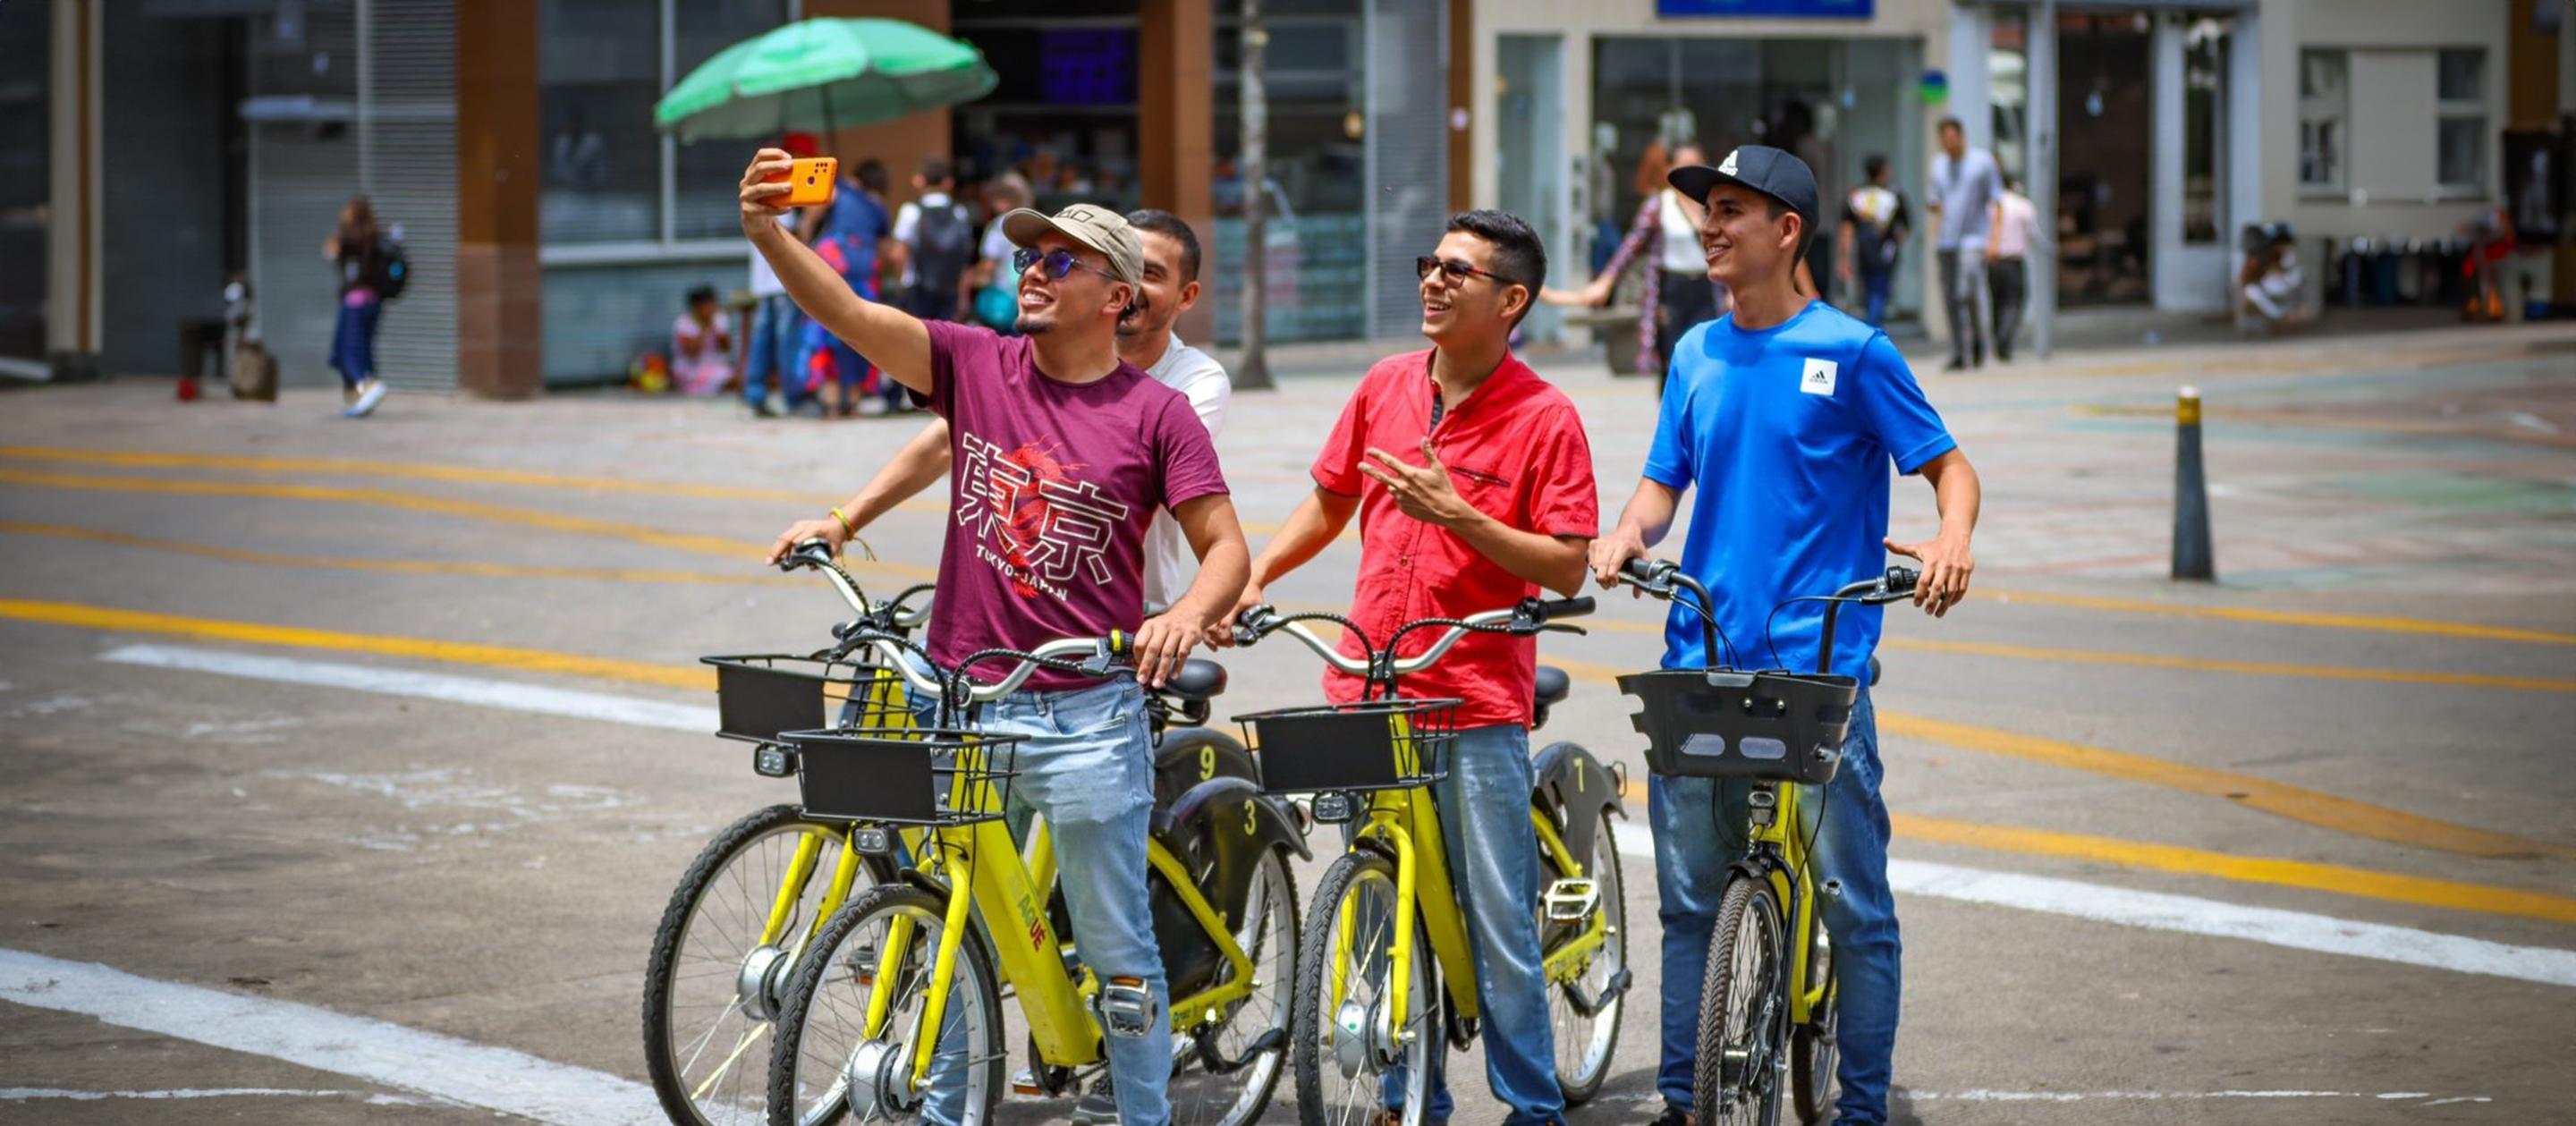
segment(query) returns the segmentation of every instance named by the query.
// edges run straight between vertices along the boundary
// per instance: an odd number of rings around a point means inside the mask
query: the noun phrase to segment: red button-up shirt
[[[1598,502],[1588,441],[1572,401],[1511,355],[1470,395],[1433,422],[1439,391],[1429,371],[1431,350],[1385,358],[1371,369],[1347,404],[1311,471],[1320,488],[1358,499],[1363,551],[1349,617],[1380,647],[1401,624],[1429,617],[1462,617],[1515,604],[1540,592],[1445,529],[1405,516],[1386,487],[1359,471],[1371,446],[1411,464],[1422,464],[1421,441],[1429,435],[1462,498],[1513,529],[1555,536],[1592,537],[1597,533]],[[1456,722],[1461,727],[1530,722],[1535,688],[1536,639],[1471,633],[1433,667],[1399,680],[1399,694],[1411,698],[1457,697],[1463,701]],[[1332,701],[1355,701],[1364,689],[1361,679],[1327,669],[1324,688]],[[1413,656],[1433,645],[1443,631],[1425,628],[1405,637],[1398,654]],[[1345,634],[1340,649],[1358,657],[1359,640]]]

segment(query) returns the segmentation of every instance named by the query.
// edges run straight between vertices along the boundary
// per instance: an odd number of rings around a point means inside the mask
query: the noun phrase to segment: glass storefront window
[[[0,37],[0,260],[12,264],[0,273],[0,359],[39,361],[46,353],[46,312],[50,185],[50,114],[48,110],[51,42],[51,5],[34,4],[10,14],[14,33]]]
[[[650,118],[662,84],[659,5],[631,0],[539,0],[540,139],[545,148],[540,197],[540,235],[546,243],[574,243],[653,240],[661,237],[659,183],[661,144]]]
[[[1263,74],[1270,117],[1267,129],[1264,238],[1265,330],[1271,342],[1355,338],[1367,335],[1367,277],[1371,240],[1365,218],[1366,144],[1366,37],[1361,0],[1270,0],[1264,7],[1269,39]],[[1229,4],[1216,11],[1213,62],[1212,140],[1220,161],[1211,187],[1217,214],[1212,261],[1239,264],[1245,252],[1243,210],[1247,189],[1240,172],[1240,26]],[[1240,340],[1242,277],[1236,270],[1221,270],[1210,286],[1220,341]]]
[[[2185,244],[2217,243],[2226,224],[2222,211],[2224,205],[2219,186],[2223,179],[2227,71],[2229,45],[2227,21],[2211,18],[2195,20],[2186,31],[2184,50],[2184,136],[2182,217]]]

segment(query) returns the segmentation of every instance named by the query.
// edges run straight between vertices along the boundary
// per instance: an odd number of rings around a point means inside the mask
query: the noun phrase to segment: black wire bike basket
[[[816,820],[939,826],[963,825],[1003,817],[1008,804],[1016,747],[1023,737],[945,728],[885,725],[781,733],[780,741],[794,748],[804,815]]]
[[[1643,706],[1632,718],[1634,728],[1649,739],[1648,768],[1659,775],[1825,784],[1836,774],[1859,688],[1856,678],[1832,675],[1675,669],[1619,676],[1618,686]]]
[[[1459,699],[1404,700],[1400,699],[1282,709],[1238,716],[1247,748],[1255,754],[1265,792],[1277,794],[1388,789],[1427,785],[1445,776],[1456,735],[1455,717]]]
[[[816,730],[836,726],[892,726],[908,718],[904,685],[895,671],[854,662],[795,655],[704,656],[700,661],[717,669],[720,737],[758,743],[776,743],[784,732]]]

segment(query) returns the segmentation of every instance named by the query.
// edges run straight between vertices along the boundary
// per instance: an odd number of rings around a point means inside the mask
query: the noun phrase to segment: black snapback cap
[[[1667,176],[1668,184],[1704,206],[1710,191],[1720,183],[1734,183],[1777,200],[1800,214],[1811,232],[1817,223],[1819,205],[1817,184],[1811,168],[1801,159],[1784,150],[1760,145],[1742,145],[1731,152],[1718,166],[1684,165],[1671,169]]]

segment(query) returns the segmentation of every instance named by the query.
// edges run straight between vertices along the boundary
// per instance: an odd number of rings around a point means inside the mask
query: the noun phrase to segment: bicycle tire
[[[1219,1029],[1195,1035],[1219,1038],[1210,1046],[1220,1059],[1241,1055],[1271,1027],[1292,1028],[1300,927],[1295,881],[1286,850],[1273,848],[1261,860],[1262,920],[1252,921],[1234,936],[1254,963],[1256,981],[1267,978],[1267,984],[1236,1006]],[[1272,1099],[1289,1053],[1284,1043],[1231,1073],[1245,1077],[1241,1092],[1212,1120],[1192,1111],[1208,1103],[1188,1099],[1189,1080],[1182,1075],[1184,1066],[1200,1065],[1200,1075],[1214,1081],[1221,1078],[1204,1071],[1204,1059],[1195,1051],[1189,1059],[1177,1061],[1169,1090],[1174,1126],[1245,1126],[1260,1119]],[[1260,998],[1270,996],[1269,1020],[1262,1020]]]
[[[1693,1103],[1702,1126],[1772,1126],[1778,1122],[1780,1085],[1772,1079],[1772,1055],[1785,1049],[1780,1033],[1786,1017],[1780,954],[1783,930],[1777,903],[1767,880],[1739,873],[1729,881],[1721,901],[1705,971],[1697,1037]],[[1731,1083],[1723,1068],[1732,1029],[1741,1027],[1744,1057]],[[1755,943],[1748,965],[1738,966],[1747,938]]]
[[[1372,1110],[1365,1120],[1376,1121],[1375,1109],[1383,1105],[1381,1073],[1364,1065],[1357,1079],[1343,1074],[1328,1033],[1336,1014],[1321,1013],[1323,984],[1331,970],[1341,903],[1358,886],[1382,884],[1391,905],[1396,881],[1395,863],[1376,852],[1360,849],[1346,853],[1329,867],[1312,900],[1301,937],[1291,1028],[1292,1057],[1297,1077],[1298,1109],[1303,1126],[1322,1126],[1348,1120],[1348,1115],[1327,1106],[1327,1078],[1341,1080],[1343,1095],[1365,1092]],[[1438,998],[1431,995],[1432,977],[1425,969],[1432,956],[1428,941],[1418,941],[1411,961],[1413,978],[1410,988],[1419,1013],[1412,1042],[1403,1049],[1400,1065],[1407,1068],[1407,1091],[1398,1126],[1424,1126],[1431,1050],[1447,1051],[1438,1017]],[[1367,980],[1369,941],[1355,937],[1354,948],[1362,953],[1357,979]],[[1425,937],[1417,924],[1417,940]]]
[[[1564,1005],[1567,1017],[1596,1029],[1606,1022],[1607,1034],[1597,1048],[1597,1058],[1587,1070],[1568,1071],[1564,1021],[1551,1021],[1556,1025],[1557,1075],[1564,1100],[1569,1107],[1585,1103],[1596,1095],[1606,1080],[1615,1056],[1625,1009],[1625,994],[1615,999],[1590,1018],[1579,1016],[1567,999],[1579,983],[1565,983],[1551,990],[1551,1011]],[[1609,913],[1609,932],[1601,949],[1613,954],[1608,973],[1594,973],[1604,965],[1598,957],[1584,978],[1601,982],[1592,989],[1604,988],[1617,972],[1628,970],[1624,865],[1624,858],[1618,853],[1607,816],[1595,828],[1593,867],[1608,878],[1594,877],[1601,896],[1598,911]]]
[[[1809,986],[1820,980],[1827,983],[1821,1007],[1811,1012],[1809,1022],[1794,1029],[1791,1036],[1791,1067],[1794,1110],[1801,1123],[1810,1126],[1830,1119],[1835,1109],[1829,1098],[1838,1060],[1838,987],[1830,944],[1820,914],[1811,919],[1809,945],[1811,959]]]
[[[644,1049],[651,1084],[668,1118],[679,1126],[740,1126],[761,1121],[766,1082],[759,1053],[731,1053],[710,1087],[708,1078],[687,1075],[696,1059],[682,1061],[679,1046],[687,1038],[674,1025],[679,1003],[675,1001],[686,946],[707,896],[734,866],[768,838],[815,828],[792,803],[758,809],[728,826],[704,846],[681,877],[658,924],[650,951],[641,1008]],[[725,1043],[728,1024],[738,1029],[731,1041],[755,1034],[768,1021],[743,1007],[738,983],[734,1005],[716,1013],[701,1046]],[[888,878],[883,860],[868,857],[863,880],[872,885]],[[750,949],[734,952],[737,967],[752,954]],[[787,973],[775,971],[769,980],[783,984]],[[827,873],[828,857],[817,865],[817,876]],[[739,1071],[747,1080],[738,1084],[728,1078]],[[704,1089],[709,1099],[693,1097],[693,1088]],[[755,886],[775,887],[782,875]],[[800,903],[810,902],[800,891]]]
[[[818,1006],[829,1006],[846,992],[864,1014],[869,986],[857,983],[853,975],[830,976],[834,965],[875,964],[866,937],[875,933],[869,924],[880,918],[909,917],[917,923],[908,970],[928,975],[947,906],[943,898],[909,885],[884,884],[851,901],[828,920],[814,943],[818,953],[801,960],[778,1019],[768,1071],[767,1110],[769,1126],[816,1126],[854,1116],[866,1121],[899,1121],[891,1115],[851,1116],[846,1092],[827,1085],[810,1113],[797,1106],[801,1072]],[[979,1126],[992,1120],[1004,1086],[1003,1010],[998,984],[983,946],[970,940],[959,945],[947,1013],[958,1021],[970,1057],[965,1067],[966,1092],[960,1126]],[[836,1051],[826,1047],[814,1055],[834,1057],[834,1074],[856,1045]],[[853,1031],[859,1023],[844,1016],[835,1017]],[[891,1014],[890,1024],[905,1018]],[[862,946],[849,947],[854,936]]]

